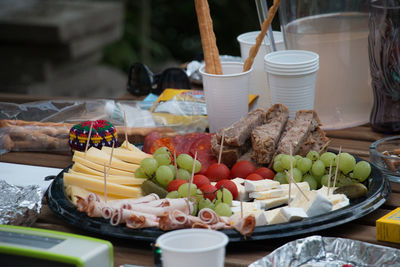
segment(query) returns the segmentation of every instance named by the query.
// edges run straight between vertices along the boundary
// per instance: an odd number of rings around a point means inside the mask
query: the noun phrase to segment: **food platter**
[[[391,190],[389,181],[375,165],[371,164],[371,175],[367,182],[368,191],[366,196],[358,199],[352,200],[350,206],[321,215],[305,219],[301,221],[272,225],[258,226],[250,237],[245,238],[235,231],[230,229],[221,231],[227,234],[231,243],[240,243],[249,242],[257,240],[264,240],[295,236],[306,234],[334,227],[355,220],[368,214],[380,207],[385,202],[389,195]],[[88,216],[83,212],[79,212],[66,195],[64,191],[63,178],[63,173],[68,171],[69,167],[58,174],[50,186],[46,194],[49,208],[66,222],[71,225],[89,232],[119,238],[141,241],[152,242],[165,232],[157,228],[133,229],[128,228],[123,225],[113,226],[106,220],[102,218],[92,218]],[[362,159],[356,157],[357,162]]]

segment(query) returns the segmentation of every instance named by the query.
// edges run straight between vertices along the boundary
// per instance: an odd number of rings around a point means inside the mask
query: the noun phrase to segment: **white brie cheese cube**
[[[305,211],[301,208],[295,207],[290,207],[286,206],[281,209],[281,213],[286,217],[289,222],[302,220],[303,219],[308,217],[308,216]]]
[[[254,202],[259,203],[261,209],[265,209],[265,210],[277,207],[288,203],[288,196],[283,196],[283,197],[267,199],[259,200],[254,200]]]
[[[288,219],[282,214],[281,209],[283,208],[277,208],[275,209],[269,210],[264,212],[266,215],[267,220],[267,224],[272,225],[270,224],[275,224],[284,223],[288,222]]]
[[[245,190],[246,192],[263,191],[270,189],[279,187],[280,185],[281,184],[277,181],[272,180],[268,179],[264,179],[262,180],[255,181],[249,180],[245,180],[244,182]]]

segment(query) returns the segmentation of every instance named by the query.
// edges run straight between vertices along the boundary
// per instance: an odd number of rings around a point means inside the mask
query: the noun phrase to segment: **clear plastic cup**
[[[203,89],[205,95],[210,132],[214,132],[221,128],[227,127],[237,121],[248,113],[249,93],[249,80],[252,69],[243,73],[243,63],[237,62],[221,62],[223,73],[222,75],[209,74],[205,72],[205,65],[199,68],[203,81]]]
[[[332,1],[310,0],[282,0],[279,9],[281,28],[284,35],[286,49],[305,50],[312,51],[320,55],[320,68],[317,75],[314,106],[321,120],[323,129],[339,129],[361,125],[368,122],[370,113],[373,103],[373,95],[370,84],[370,79],[368,48],[368,9],[373,1],[361,0],[338,0]]]
[[[260,95],[254,107],[260,107],[266,109],[271,105],[269,87],[268,89],[267,77],[264,70],[264,56],[272,51],[269,38],[265,37],[263,42],[254,60],[253,65],[253,71],[251,74],[249,85],[249,93],[251,94]],[[252,46],[255,44],[259,31],[243,33],[236,38],[240,45],[241,58],[244,62],[248,58],[249,52]],[[273,31],[274,38],[276,45],[277,51],[285,49],[283,37],[282,33],[278,31]]]
[[[305,110],[314,109],[316,75],[319,68],[319,58],[318,54],[312,52],[299,50],[288,50],[269,53],[264,58],[264,62],[265,72],[267,73],[269,85],[271,93],[271,103],[281,103],[288,107],[290,114],[290,118],[294,119],[297,110]]]
[[[224,233],[217,231],[205,229],[185,229],[181,230],[177,230],[161,235],[156,241],[157,245],[161,248],[161,259],[164,267],[203,267],[207,266],[220,267],[224,267],[225,249],[228,242],[228,238]]]

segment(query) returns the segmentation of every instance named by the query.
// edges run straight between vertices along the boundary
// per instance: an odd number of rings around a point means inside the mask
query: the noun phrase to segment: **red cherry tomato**
[[[231,192],[233,199],[237,199],[238,195],[238,190],[236,185],[233,181],[226,179],[222,179],[224,180],[220,180],[215,186],[217,189],[221,189],[219,188],[223,187],[227,189]]]
[[[238,161],[232,168],[230,173],[230,177],[233,178],[239,177],[240,178],[244,178],[248,176],[250,174],[254,172],[255,172],[256,168],[254,164],[252,162],[248,161]]]
[[[248,180],[255,180],[253,181],[259,180],[263,180],[263,177],[261,175],[254,173],[249,174],[246,178]]]
[[[198,187],[196,188],[200,188],[205,185],[210,184],[210,179],[205,176],[201,174],[196,174],[197,175],[194,175],[193,180],[193,184],[194,184]]]
[[[199,189],[203,192],[203,196],[211,201],[213,201],[216,197],[216,192],[218,189],[214,186],[210,184],[208,184],[203,186]]]
[[[261,167],[257,169],[254,173],[258,174],[264,178],[265,179],[273,179],[275,174],[271,169],[265,167]]]
[[[223,179],[228,179],[229,177],[230,172],[228,167],[224,164],[223,163],[217,164],[219,163],[214,163],[209,167],[205,173],[205,174],[209,179],[209,180],[213,182],[217,182]]]
[[[177,191],[180,186],[185,183],[187,183],[187,181],[182,179],[175,179],[173,180],[167,185],[166,190],[169,192],[173,191]]]

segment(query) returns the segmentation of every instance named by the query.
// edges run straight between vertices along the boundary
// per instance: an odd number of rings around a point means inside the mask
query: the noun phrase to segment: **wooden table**
[[[124,240],[91,234],[69,225],[52,213],[44,200],[44,204],[39,218],[33,226],[40,228],[49,229],[85,235],[93,236],[111,241],[114,247],[115,259],[115,267],[124,264],[132,264],[149,266],[153,265],[152,251],[149,244],[140,242]],[[326,236],[348,238],[391,247],[400,248],[400,244],[376,241],[376,232],[375,221],[382,216],[399,206],[400,206],[400,184],[391,183],[392,188],[392,192],[386,203],[377,210],[367,216],[352,222],[320,232],[310,233],[310,235],[316,234]],[[369,157],[369,147],[372,142],[385,136],[371,131],[370,127],[368,125],[349,129],[332,131],[326,132],[332,141],[329,148],[337,149],[341,146],[343,151],[352,153],[366,159]],[[247,243],[245,245],[235,244],[228,245],[226,255],[225,266],[246,266],[271,252],[278,247],[290,241],[305,236],[296,236],[298,237]],[[12,152],[1,156],[0,161],[5,162],[18,163],[41,166],[63,168],[71,164],[71,154],[67,153],[52,153]]]
[[[124,264],[132,264],[149,266],[153,265],[153,260],[151,246],[147,243],[130,241],[112,238],[105,236],[91,234],[69,225],[60,219],[50,211],[44,199],[42,211],[37,221],[33,226],[40,228],[49,229],[97,237],[111,241],[114,247],[115,259],[115,267]],[[353,239],[391,247],[400,248],[400,244],[384,242],[378,242],[376,239],[376,232],[375,221],[379,218],[400,205],[400,184],[391,183],[392,188],[392,192],[386,203],[377,210],[361,219],[320,232],[310,233],[310,235],[316,234],[324,236],[340,237]],[[366,159],[369,159],[369,147],[372,142],[386,136],[386,135],[373,132],[369,125],[342,130],[328,131],[327,135],[331,139],[330,148],[338,150],[341,145],[343,151],[348,152]],[[225,266],[246,266],[271,252],[278,247],[297,238],[301,238],[305,236],[297,236],[297,237],[247,243],[245,246],[237,244],[233,244],[228,245],[226,255]],[[11,152],[0,156],[0,162],[7,162],[49,167],[64,168],[72,164],[71,153],[46,153],[24,152]],[[48,100],[51,98],[22,95],[15,95],[0,93],[0,102],[6,102],[21,103],[40,100]],[[127,95],[122,99],[133,99],[131,95]],[[60,97],[59,99],[69,99]]]

